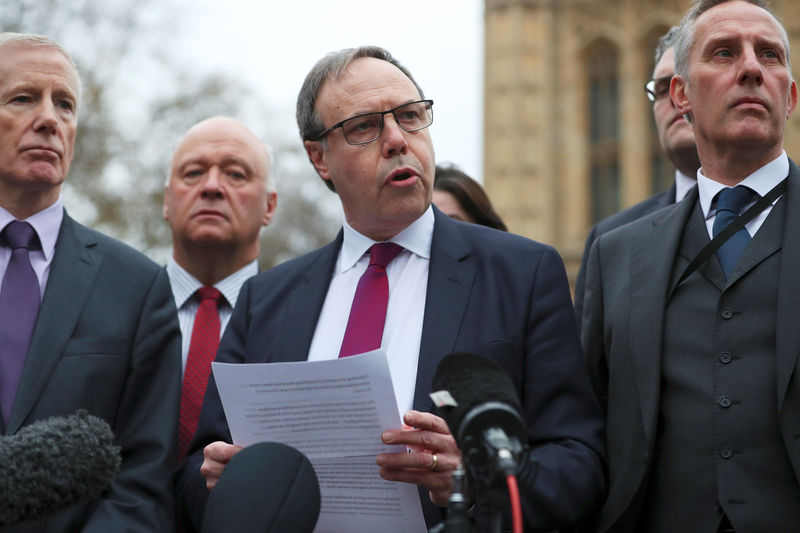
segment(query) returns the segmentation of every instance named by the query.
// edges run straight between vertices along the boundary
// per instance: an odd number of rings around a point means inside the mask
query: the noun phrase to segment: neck
[[[684,175],[691,178],[696,178],[697,171],[700,167],[700,160],[696,150],[694,148],[690,151],[685,152],[687,153],[676,154],[671,158],[674,165]]]
[[[173,257],[177,263],[205,286],[212,286],[241,269],[258,257],[258,249],[251,253],[236,252],[222,248],[209,248],[193,249],[188,254],[186,250],[174,244]]]
[[[727,186],[735,186],[755,171],[777,158],[781,154],[782,146],[768,150],[745,150],[740,147],[734,147],[724,152],[714,151],[703,151],[698,145],[703,175]]]
[[[60,186],[46,190],[21,190],[17,187],[3,187],[0,181],[0,205],[18,220],[24,220],[37,213],[51,206],[57,201],[60,190]]]

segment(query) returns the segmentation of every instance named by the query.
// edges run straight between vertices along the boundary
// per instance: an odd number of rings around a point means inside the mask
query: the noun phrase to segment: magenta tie
[[[359,280],[355,294],[339,356],[340,358],[362,353],[380,348],[383,334],[389,295],[389,288],[386,267],[404,248],[394,243],[387,242],[374,244],[370,249],[370,264]]]
[[[2,232],[6,243],[12,251],[3,279],[0,291],[0,405],[4,422],[8,421],[9,414],[13,405],[41,303],[41,295],[38,280],[29,260],[29,249],[39,249],[39,242],[35,230],[28,222],[11,221]]]

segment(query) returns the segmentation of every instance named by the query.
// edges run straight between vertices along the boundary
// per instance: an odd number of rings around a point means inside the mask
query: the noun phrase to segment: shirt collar
[[[64,213],[62,197],[60,193],[55,203],[48,207],[23,220],[29,223],[35,230],[41,245],[41,249],[46,261],[52,260],[57,239]],[[0,231],[17,218],[0,206]]]
[[[739,183],[748,187],[763,197],[789,174],[789,163],[787,153],[783,151],[777,158],[752,173]],[[699,195],[701,207],[706,218],[712,215],[711,209],[713,200],[722,189],[727,188],[723,184],[706,177],[702,173],[702,167],[697,171]]]
[[[424,259],[429,259],[434,225],[434,214],[430,204],[425,212],[415,221],[388,241],[401,245],[404,249]],[[345,272],[355,266],[358,261],[376,241],[369,238],[352,228],[345,219],[343,223],[343,243],[338,266],[339,272]]]
[[[176,262],[173,257],[170,257],[166,267],[177,309],[183,307],[189,299],[203,284]],[[256,259],[241,269],[214,284],[214,286],[222,293],[230,307],[235,307],[239,292],[244,281],[258,273],[258,265]]]
[[[676,192],[675,203],[680,202],[697,182],[695,178],[687,176],[678,170],[675,170],[675,176]]]

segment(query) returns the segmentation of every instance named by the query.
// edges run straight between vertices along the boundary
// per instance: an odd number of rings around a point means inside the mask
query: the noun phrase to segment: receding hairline
[[[72,68],[77,79],[80,88],[80,78],[77,66],[73,59],[63,47],[53,40],[43,35],[28,33],[0,32],[0,51],[8,47],[17,46],[32,48],[52,49],[60,53],[68,62]]]
[[[193,124],[180,139],[173,152],[170,165],[170,171],[167,177],[167,186],[176,164],[176,159],[188,141],[200,137],[205,137],[209,133],[213,133],[219,127],[230,127],[242,134],[248,146],[255,149],[264,172],[264,179],[268,193],[275,192],[271,174],[272,156],[270,147],[251,131],[247,126],[235,119],[223,116],[214,116]]]
[[[739,1],[764,11],[776,26],[784,51],[787,69],[791,78],[794,79],[791,67],[791,42],[786,29],[776,14],[764,0],[695,0],[694,4],[684,16],[678,26],[678,34],[674,44],[675,62],[674,70],[675,74],[683,77],[689,82],[691,54],[697,43],[696,38],[697,23],[706,15],[716,8],[728,5]]]

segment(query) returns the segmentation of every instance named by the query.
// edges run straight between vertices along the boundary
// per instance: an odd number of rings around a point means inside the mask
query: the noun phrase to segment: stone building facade
[[[670,186],[675,171],[661,154],[653,123],[651,105],[644,94],[644,84],[650,79],[653,67],[653,52],[658,38],[679,20],[691,3],[687,0],[485,0],[484,183],[493,203],[512,231],[555,246],[564,258],[571,281],[575,279],[587,232],[594,222]],[[773,0],[771,4],[789,33],[792,48],[800,51],[800,3],[796,0]],[[800,161],[800,118],[797,110],[788,123],[785,142],[788,155]],[[798,58],[792,70],[798,73]]]

